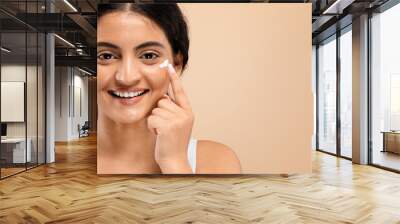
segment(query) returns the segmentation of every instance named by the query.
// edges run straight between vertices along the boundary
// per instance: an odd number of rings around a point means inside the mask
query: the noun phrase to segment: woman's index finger
[[[184,108],[190,108],[188,97],[187,97],[180,79],[175,70],[171,64],[168,64],[168,71],[171,83],[172,88],[176,103],[180,106]]]

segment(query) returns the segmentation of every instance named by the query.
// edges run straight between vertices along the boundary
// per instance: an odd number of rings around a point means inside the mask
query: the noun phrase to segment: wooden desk
[[[400,132],[396,131],[397,132],[388,131],[384,131],[386,132],[380,132],[383,133],[383,148],[382,152],[390,152],[398,154],[400,154]]]

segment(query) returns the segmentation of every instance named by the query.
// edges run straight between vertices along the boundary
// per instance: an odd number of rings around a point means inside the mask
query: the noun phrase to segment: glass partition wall
[[[0,45],[1,49],[0,64],[1,97],[0,100],[1,141],[0,148],[0,179],[18,173],[45,163],[45,47],[45,34],[23,22],[23,17],[27,13],[38,13],[41,8],[43,2],[39,1],[19,1],[14,5],[6,1],[1,1],[0,6],[1,7],[9,3],[8,7],[14,7],[18,10],[16,14],[7,13],[3,8],[0,12]]]
[[[30,143],[27,144],[26,131],[27,126],[25,117],[26,113],[25,99],[26,89],[26,39],[26,33],[22,32],[6,33],[2,32],[1,37],[2,54],[1,59],[1,123],[2,127],[1,152],[1,157],[2,161],[1,172],[2,177],[8,176],[12,174],[20,172],[26,169],[26,158],[30,156],[30,152],[25,149],[30,146]]]

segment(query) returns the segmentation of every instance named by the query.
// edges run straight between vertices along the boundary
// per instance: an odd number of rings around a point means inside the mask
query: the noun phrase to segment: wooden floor
[[[5,177],[15,174],[19,172],[25,171],[26,170],[25,166],[24,168],[1,168],[1,176],[2,178]]]
[[[397,154],[389,152],[382,152],[378,150],[375,150],[373,156],[373,163],[379,165],[386,167],[388,167],[396,170],[400,170],[400,154]]]
[[[248,175],[224,177],[208,176],[195,177],[129,176],[113,176],[101,177],[96,175],[96,141],[93,137],[68,144],[56,144],[56,163],[39,167],[0,181],[0,223],[178,223],[373,223],[400,223],[400,175],[369,166],[352,165],[350,161],[317,152],[314,154],[313,173],[305,175],[292,175],[288,177],[269,175],[262,176]]]
[[[25,170],[34,168],[38,165],[36,164],[30,164],[28,163],[26,168],[24,164],[19,164],[18,167],[13,167],[1,168],[0,173],[1,171],[1,178],[4,178],[18,173],[21,172],[25,171]]]

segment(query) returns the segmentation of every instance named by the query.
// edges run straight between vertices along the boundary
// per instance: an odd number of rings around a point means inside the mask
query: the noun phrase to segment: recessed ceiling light
[[[64,0],[64,1],[73,11],[78,12],[78,10],[69,2],[67,1],[69,0]]]
[[[89,72],[78,67],[78,71],[79,70],[84,73],[90,76],[94,75],[93,74]]]
[[[344,9],[353,3],[356,0],[337,0],[331,4],[327,9],[326,8],[322,14],[342,14]]]
[[[75,45],[74,45],[65,39],[56,34],[53,35],[68,45],[74,48],[76,48]]]
[[[10,53],[12,51],[4,47],[1,47],[1,49],[0,47],[1,51],[3,51],[7,53]]]

